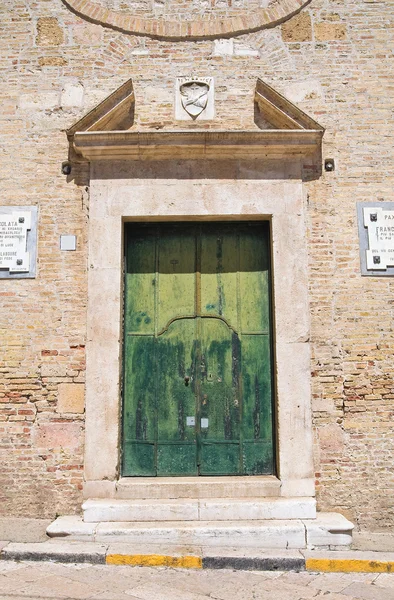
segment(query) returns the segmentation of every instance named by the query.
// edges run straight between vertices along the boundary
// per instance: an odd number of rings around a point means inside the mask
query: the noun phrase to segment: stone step
[[[86,523],[80,520],[79,524],[67,517],[67,521],[59,517],[53,524],[48,527],[47,532],[50,537],[65,537],[69,539],[80,540],[84,539],[101,543],[123,543],[141,545],[160,545],[164,547],[185,546],[192,548],[204,546],[223,546],[237,548],[297,548],[306,548],[305,535],[305,528],[301,520],[285,521],[247,521],[237,522],[191,521],[187,522],[175,521],[162,523],[158,522],[134,522],[114,523],[110,522],[94,523]],[[72,535],[66,535],[68,530]]]
[[[121,479],[116,483],[115,498],[120,499],[151,499],[204,498],[230,498],[253,497],[280,497],[281,482],[275,476],[254,476],[242,477],[230,476],[228,477],[180,477],[128,478]],[[94,482],[89,486],[87,484],[85,497],[97,497],[94,491]]]
[[[164,549],[176,546],[187,546],[191,548],[208,547],[226,547],[236,549],[250,548],[271,549],[347,549],[351,546],[353,524],[340,514],[334,513],[318,513],[316,519],[227,521],[217,521],[113,522],[89,523],[83,522],[81,517],[60,517],[48,527],[47,534],[52,538],[66,538],[70,540],[82,540],[103,543],[123,543],[140,545],[159,545]]]
[[[185,521],[236,521],[292,519],[314,519],[316,515],[316,502],[314,498],[210,498],[206,499],[154,499],[146,500],[89,499],[85,501],[82,507],[84,516],[84,522],[88,523],[97,522],[104,522]]]
[[[246,547],[293,549],[306,548],[305,533],[305,527],[301,521],[248,521],[236,522],[232,521],[218,522],[213,521],[158,523],[102,523],[97,527],[95,538],[98,542],[116,541],[141,544],[146,543],[177,545],[184,544],[192,547],[199,546],[230,546],[235,548]]]

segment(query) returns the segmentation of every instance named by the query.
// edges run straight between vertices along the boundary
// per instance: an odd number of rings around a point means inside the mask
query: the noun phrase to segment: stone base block
[[[318,513],[315,520],[305,521],[307,545],[307,549],[329,549],[338,550],[350,548],[352,541],[352,533],[354,525],[342,515],[338,513]]]
[[[94,541],[95,532],[97,527],[97,523],[87,523],[83,521],[82,517],[78,516],[63,516],[59,517],[47,527],[46,533],[51,538],[65,538],[76,541]]]

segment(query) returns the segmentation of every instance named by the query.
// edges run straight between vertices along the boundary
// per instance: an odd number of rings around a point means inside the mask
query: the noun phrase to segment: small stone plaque
[[[74,235],[61,235],[60,238],[60,249],[63,251],[75,251],[76,249],[76,236]]]
[[[175,108],[175,118],[178,120],[186,120],[190,121],[203,120],[210,120],[214,118],[214,81],[213,77],[203,77],[192,76],[188,77],[178,77],[176,81]]]
[[[36,274],[37,221],[37,207],[33,206],[14,206],[10,207],[0,207],[0,278],[34,278]]]
[[[383,202],[381,203],[358,203],[357,207],[360,244],[360,258],[362,275],[367,276],[394,276],[394,202]]]

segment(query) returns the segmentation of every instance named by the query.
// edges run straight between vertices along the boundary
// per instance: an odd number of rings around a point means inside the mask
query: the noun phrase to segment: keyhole
[[[189,384],[190,378],[189,376],[185,376],[184,380],[185,382],[185,383],[186,388]]]

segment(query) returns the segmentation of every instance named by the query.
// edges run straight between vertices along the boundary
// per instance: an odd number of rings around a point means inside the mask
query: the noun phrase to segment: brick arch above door
[[[93,0],[63,0],[64,4],[78,15],[100,25],[108,27],[127,33],[171,40],[196,39],[211,39],[239,35],[278,25],[296,14],[312,0],[278,0],[256,10],[240,9],[229,16],[220,15],[215,17],[210,11],[209,17],[200,16],[184,21],[169,17],[159,16],[155,18],[151,15],[144,17],[141,11],[137,14],[119,11],[111,8],[106,8],[103,4]]]

